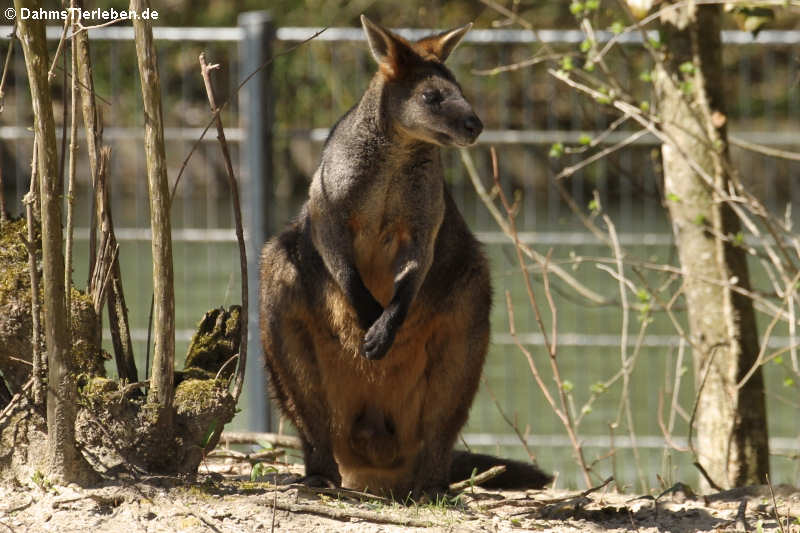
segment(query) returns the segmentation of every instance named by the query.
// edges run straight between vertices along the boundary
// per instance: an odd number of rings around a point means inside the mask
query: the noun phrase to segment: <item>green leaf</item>
[[[205,434],[201,446],[204,450],[208,447],[210,440],[216,429],[218,423],[216,419],[212,421],[212,422],[209,428]]]
[[[661,45],[661,43],[659,39],[652,37],[648,39],[648,42],[651,47],[656,50],[660,49]]]
[[[566,56],[562,58],[561,64],[561,68],[566,71],[571,71],[574,67],[573,61],[571,56]]]
[[[256,481],[260,478],[265,476],[270,473],[277,473],[278,471],[275,467],[259,462],[254,465],[251,471],[250,480],[252,482]]]
[[[611,99],[607,96],[603,95],[601,96],[597,96],[595,99],[597,103],[602,104],[611,104]]]
[[[607,389],[606,385],[602,382],[599,381],[594,383],[590,386],[590,391],[595,394],[601,394],[607,391]]]
[[[574,388],[574,384],[569,380],[564,380],[561,385],[562,390],[566,393],[569,394]]]
[[[695,67],[693,63],[689,61],[688,61],[679,65],[679,70],[683,73],[689,75],[694,73],[695,71]]]
[[[639,106],[641,111],[644,113],[649,113],[650,109],[650,105],[649,101],[642,101]]]
[[[598,0],[586,0],[585,5],[585,9],[587,12],[591,11],[595,11],[599,9],[600,5],[600,1]]]
[[[773,360],[775,364],[779,365],[783,363],[783,358],[780,356],[778,356],[773,359]]]
[[[625,29],[625,25],[620,21],[619,20],[615,20],[609,29],[614,35],[618,35],[622,33]]]
[[[647,70],[643,71],[639,74],[639,80],[646,83],[651,83],[652,81],[652,75],[651,71]]]
[[[677,194],[673,193],[668,193],[666,196],[667,200],[673,202],[677,203],[682,202],[680,198]]]
[[[581,42],[580,47],[581,52],[583,53],[587,53],[592,48],[593,44],[591,40],[589,39],[585,39],[585,40]]]
[[[707,217],[703,214],[699,214],[693,220],[694,224],[699,225],[697,226],[702,226],[706,225],[707,221]]]
[[[599,203],[596,199],[592,199],[588,204],[588,208],[591,212],[595,213],[599,212],[599,207],[600,209]]]
[[[564,146],[562,142],[557,142],[552,145],[548,154],[550,158],[560,158],[564,153]]]
[[[588,72],[593,72],[595,69],[595,65],[592,61],[588,61],[584,64],[583,69]]]
[[[578,142],[582,145],[586,146],[591,144],[592,140],[591,136],[587,134],[582,134],[579,138]]]
[[[638,298],[640,302],[645,303],[650,301],[651,296],[649,292],[645,289],[644,288],[640,288],[637,292],[637,298]]]
[[[570,11],[573,15],[577,16],[582,14],[585,8],[584,4],[581,2],[577,1],[573,1],[570,5],[569,7]]]
[[[784,387],[790,387],[794,386],[795,382],[793,378],[789,377],[788,377],[784,379],[783,383]]]
[[[687,95],[690,95],[693,91],[693,83],[689,81],[685,81],[681,83],[680,88],[683,93]]]

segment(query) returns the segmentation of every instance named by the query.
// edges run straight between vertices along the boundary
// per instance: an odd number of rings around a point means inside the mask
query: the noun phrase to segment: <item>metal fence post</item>
[[[240,172],[242,179],[246,229],[248,233],[247,241],[249,294],[248,353],[246,373],[248,428],[255,431],[268,431],[273,429],[272,415],[264,378],[258,319],[259,311],[258,284],[259,260],[261,248],[266,240],[273,232],[273,158],[272,149],[273,97],[271,85],[271,67],[267,66],[254,75],[239,93],[239,109],[240,123],[244,136],[240,151]],[[272,54],[272,44],[275,32],[270,14],[264,10],[239,14],[238,25],[244,34],[239,46],[240,80],[260,68]]]

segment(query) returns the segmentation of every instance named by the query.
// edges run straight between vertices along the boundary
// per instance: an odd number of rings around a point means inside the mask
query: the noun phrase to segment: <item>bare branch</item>
[[[238,186],[234,173],[228,146],[216,101],[216,97],[210,77],[210,71],[216,68],[220,65],[210,65],[206,63],[205,55],[201,52],[199,59],[203,79],[210,107],[216,123],[217,136],[225,163],[232,199],[237,240],[239,248],[240,262],[242,308],[240,321],[241,339],[237,361],[237,370],[232,395],[234,399],[238,400],[243,384],[247,358],[249,298],[248,297],[248,270]]]
[[[191,157],[204,138],[209,129],[214,125],[217,120],[219,115],[252,77],[269,65],[276,59],[292,52],[298,48],[311,41],[327,30],[327,27],[318,31],[308,38],[267,59],[257,68],[242,80],[236,88],[232,92],[228,99],[218,106],[216,111],[212,113],[212,117],[204,128],[202,133],[194,143],[187,154],[182,163],[170,194],[170,203],[174,199],[175,193],[185,169]]]

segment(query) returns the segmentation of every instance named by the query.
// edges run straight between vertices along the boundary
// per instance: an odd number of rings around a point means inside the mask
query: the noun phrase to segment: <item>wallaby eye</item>
[[[440,104],[443,99],[442,93],[438,90],[429,90],[422,93],[422,98],[425,103],[429,105]]]

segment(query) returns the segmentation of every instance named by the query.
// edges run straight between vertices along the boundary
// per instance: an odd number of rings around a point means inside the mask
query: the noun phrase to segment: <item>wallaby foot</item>
[[[297,482],[308,487],[315,488],[328,488],[333,489],[339,486],[331,480],[324,476],[318,475],[308,475],[301,477]]]

